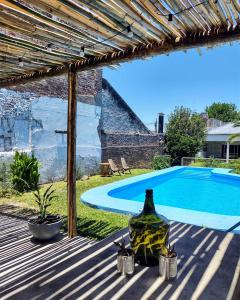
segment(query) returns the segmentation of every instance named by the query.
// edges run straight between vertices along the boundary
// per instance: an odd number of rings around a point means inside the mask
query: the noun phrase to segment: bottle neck
[[[152,196],[147,196],[145,199],[143,211],[143,213],[156,213],[154,204],[153,200],[153,196],[151,195]]]

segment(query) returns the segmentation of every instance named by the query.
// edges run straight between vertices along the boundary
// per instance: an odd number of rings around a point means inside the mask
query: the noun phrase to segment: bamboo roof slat
[[[57,30],[57,31],[81,40],[82,44],[89,43],[93,43],[97,41],[97,37],[92,36],[88,36],[82,33],[84,32],[78,29],[82,27],[77,28],[77,29],[61,22],[58,19],[54,18],[50,18],[49,16],[45,16],[42,14],[22,4],[21,5],[17,2],[12,0],[0,0],[3,2],[0,2],[0,7],[3,6],[4,8],[8,8],[10,10],[15,14],[19,16],[23,16],[30,19],[30,22],[36,22],[42,26],[46,26],[52,30]],[[9,5],[6,4],[10,1]]]
[[[220,20],[217,15],[214,11],[215,10],[211,9],[209,5],[202,5],[197,7],[197,10],[200,11],[201,14],[203,18],[207,20],[210,26],[210,30],[211,32],[212,28],[220,26],[221,21]],[[195,0],[191,2],[195,3],[193,4],[195,5],[200,2],[197,1],[199,0]]]
[[[162,17],[165,18],[167,18],[161,15],[163,15],[168,16],[170,13],[169,9],[168,9],[162,4],[161,0],[150,0],[151,4],[155,6],[157,11],[156,13]],[[186,35],[186,31],[187,27],[181,20],[182,19],[174,18],[173,23],[175,28],[176,27],[184,36]]]
[[[216,12],[219,17],[221,21],[221,25],[219,26],[228,26],[227,20],[222,9],[221,4],[220,6],[219,2],[215,3],[216,2],[209,2],[209,4],[213,10],[215,12]]]
[[[146,11],[148,11],[149,15],[150,13],[152,17],[164,27],[168,30],[169,33],[174,35],[177,37],[181,37],[183,36],[181,32],[175,27],[174,22],[172,25],[171,23],[167,21],[166,17],[163,17],[158,14],[156,9],[155,7],[150,1],[142,0],[143,1],[138,1],[144,8],[145,6]]]
[[[66,72],[70,67],[81,70],[115,64],[137,58],[179,50],[183,50],[193,47],[211,47],[217,44],[240,39],[240,4],[238,0],[209,0],[204,1],[196,0],[75,0],[0,0],[0,86],[15,84],[22,81],[33,80],[47,76],[52,76]],[[80,56],[84,48],[84,57]]]
[[[93,10],[91,10],[91,14],[89,13],[89,9],[82,10],[82,6],[72,1],[61,1],[66,9],[70,9],[72,14],[74,12],[78,14],[78,20],[82,18],[85,25],[88,29],[97,25],[97,30],[99,31],[98,35],[103,34],[102,39],[108,38],[110,36],[118,33],[120,34],[116,36],[116,39],[121,39],[121,32],[125,27],[116,23],[108,17],[106,20],[102,19],[102,15],[99,11],[97,15]],[[98,41],[98,36],[97,39]]]
[[[240,4],[238,0],[232,0],[232,4],[238,12],[239,14],[240,12]]]
[[[232,19],[231,13],[228,6],[225,2],[224,0],[220,2],[222,3],[221,4],[224,9],[228,22],[233,26],[234,24],[233,17]]]
[[[77,12],[74,10],[72,8],[70,14],[68,10],[64,5],[61,6],[62,10],[61,14],[59,13],[57,7],[58,9],[59,4],[54,1],[38,0],[37,0],[32,1],[37,3],[35,4],[41,7],[47,6],[48,10],[48,11],[59,19],[63,19],[66,23],[70,22],[76,29],[81,23],[81,27],[88,33],[92,35],[96,35],[98,37],[106,38],[110,37],[113,33],[109,27],[106,27],[106,29],[102,28],[99,24],[96,24],[92,22],[90,22],[88,18],[82,18],[81,20],[81,15]],[[112,48],[118,49],[120,50],[116,42],[115,46],[113,42],[110,47]],[[117,37],[116,40],[121,39]],[[87,25],[87,24],[91,25],[91,27]],[[80,44],[79,42],[79,46],[81,46]]]
[[[203,4],[197,7],[193,8],[190,11],[189,9],[189,13],[193,21],[198,27],[201,30],[205,32],[205,31],[209,29],[210,26],[209,25],[205,19],[202,16],[199,12],[199,7],[203,6]],[[187,0],[182,0],[183,7],[186,9],[186,8],[190,7],[192,2]]]
[[[134,43],[145,42],[146,36],[146,32],[143,27],[140,19],[136,21],[136,19],[132,18],[133,17],[129,15],[113,2],[112,4],[110,0],[109,3],[101,3],[97,2],[95,3],[91,3],[91,1],[89,1],[89,5],[95,9],[99,9],[103,11],[107,9],[109,15],[113,18],[115,18],[116,22],[121,23],[124,29],[123,23],[124,24],[133,24],[134,22],[134,26],[132,26],[132,28],[134,32],[134,37],[132,38],[132,42]],[[122,35],[126,37],[126,32],[125,33],[124,31]],[[153,26],[151,29],[155,30],[154,29]],[[120,5],[123,6],[123,5],[124,4]],[[154,31],[153,34],[155,33]]]
[[[184,2],[185,1],[172,0],[168,2],[172,2],[174,6],[174,11],[179,11],[184,10],[186,11],[183,11],[182,15],[185,20],[185,22],[191,22],[191,30],[197,30],[195,31],[203,30],[201,31],[205,30],[205,28],[200,21],[200,18],[196,19],[192,11],[193,10],[185,10],[187,7]]]
[[[188,31],[190,32],[199,30],[198,29],[198,25],[197,27],[194,21],[193,21],[191,16],[190,16],[189,12],[183,11],[184,12],[179,15],[177,15],[173,18],[181,18],[184,24],[187,24],[189,26]],[[171,9],[171,11],[176,12],[177,12],[184,8],[183,7],[179,1],[165,0],[165,1],[167,4]]]
[[[128,24],[132,25],[132,28],[137,30],[143,34],[145,41],[150,38],[151,39],[155,39],[159,40],[159,36],[165,37],[166,33],[158,28],[155,28],[153,24],[147,19],[147,20],[143,18],[143,16],[138,14],[133,7],[126,2],[119,0],[115,0],[111,1],[111,0],[110,1],[116,8],[116,13],[121,14],[122,18],[122,20]]]
[[[236,21],[236,24],[239,24],[239,13],[235,6],[233,2],[229,2],[231,3],[227,3],[229,8],[232,13],[233,17],[233,20]]]
[[[201,28],[203,28],[204,31],[209,30],[210,30],[212,24],[207,13],[204,18],[202,15],[202,12],[205,5],[203,4],[196,7],[191,10],[192,14],[194,17],[194,18],[198,23]],[[191,3],[194,3],[194,2],[186,0],[183,0],[183,2],[187,8],[188,7],[191,6]],[[195,1],[195,4],[200,3]]]

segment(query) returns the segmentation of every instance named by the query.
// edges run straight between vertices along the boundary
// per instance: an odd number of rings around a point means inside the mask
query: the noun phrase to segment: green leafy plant
[[[167,153],[171,156],[173,165],[179,165],[182,157],[191,157],[195,156],[198,151],[202,149],[205,139],[205,135],[206,125],[204,121],[200,115],[194,112],[187,108],[181,107],[176,107],[174,111],[170,114],[168,123],[166,127],[166,147]]]
[[[212,157],[211,157],[207,159],[202,158],[198,158],[194,161],[196,162],[191,163],[191,166],[206,167],[212,168],[211,167],[215,168],[220,167],[221,163],[222,165],[221,161]]]
[[[17,191],[22,192],[26,191],[35,190],[37,189],[40,175],[39,172],[38,167],[39,169],[39,163],[37,159],[33,153],[30,157],[27,153],[21,152],[23,153],[16,152],[13,159],[13,162],[10,166],[11,171],[12,175],[12,182],[13,186]]]
[[[118,252],[120,255],[125,256],[129,256],[135,253],[132,251],[134,250],[126,248],[126,246],[124,238],[122,236],[122,242],[115,242],[115,241],[112,243],[116,244],[114,245],[120,248]]]
[[[238,133],[230,135],[229,139],[227,140],[231,143],[235,143],[234,142],[239,140],[240,138],[240,133]],[[238,122],[235,122],[234,127],[240,127],[240,121],[236,121]]]
[[[0,164],[0,197],[4,197],[8,196],[12,194],[12,187],[10,177],[9,166],[4,162]]]
[[[52,189],[52,185],[50,185],[45,191],[42,196],[38,188],[36,193],[35,191],[33,194],[35,196],[35,200],[39,207],[39,216],[37,220],[37,223],[47,223],[53,219],[55,221],[56,221],[56,217],[54,216],[47,216],[47,208],[51,205],[51,201],[55,198],[58,197],[54,195],[55,191],[56,190]]]
[[[176,256],[177,255],[174,248],[174,244],[172,247],[170,244],[167,246],[163,246],[161,249],[161,253],[163,256],[171,258]]]
[[[227,168],[232,169],[232,172],[238,174],[240,174],[240,159],[232,160],[229,163],[223,162],[217,159],[212,158],[210,159],[198,158],[200,159],[196,159],[195,162],[191,163],[191,166],[203,167],[222,168]]]
[[[205,112],[207,113],[209,118],[212,118],[223,121],[224,122],[231,122],[236,121],[240,119],[240,114],[238,109],[236,105],[232,103],[222,102],[215,102],[205,108]]]
[[[154,156],[153,158],[152,165],[153,169],[158,170],[159,170],[170,167],[171,165],[171,157],[169,156],[165,156],[161,155],[163,156],[157,155],[159,156]]]

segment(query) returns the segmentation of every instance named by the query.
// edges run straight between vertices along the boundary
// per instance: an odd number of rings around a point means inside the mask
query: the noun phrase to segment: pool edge
[[[108,194],[111,190],[160,175],[174,172],[183,168],[199,169],[201,167],[194,167],[177,166],[136,176],[121,180],[115,182],[91,189],[82,194],[80,198],[82,202],[94,208],[101,209],[106,211],[128,215],[132,215],[138,213],[143,208],[143,203],[124,199],[116,201],[116,198],[109,196]],[[156,205],[157,212],[166,216],[170,220],[186,223],[194,225],[215,229],[227,231],[231,227],[238,222],[239,222],[240,216],[221,215],[212,213],[196,211],[192,210],[168,206]],[[232,169],[214,168],[205,168],[207,169],[211,169],[213,174],[216,176],[236,178],[240,180],[240,175],[230,173]],[[236,233],[240,233],[237,227]],[[101,199],[99,199],[99,195],[101,195]],[[211,222],[208,221],[210,217]]]

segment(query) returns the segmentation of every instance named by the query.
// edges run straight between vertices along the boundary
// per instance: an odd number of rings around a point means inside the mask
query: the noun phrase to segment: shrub
[[[13,162],[10,166],[12,175],[12,182],[13,186],[17,191],[21,192],[33,190],[36,190],[38,186],[38,183],[40,175],[38,170],[39,166],[39,163],[37,159],[33,154],[29,157],[27,153],[22,153],[16,152],[14,158],[13,157]]]
[[[224,168],[228,168],[232,169],[234,173],[240,174],[240,160],[238,159],[231,161],[228,163],[221,163],[219,166],[219,167]]]
[[[211,157],[212,158],[207,159],[201,158],[196,159],[196,161],[190,165],[194,166],[214,168],[221,167],[218,165],[221,165],[221,161],[217,159],[215,159]]]
[[[12,194],[12,186],[10,176],[9,165],[7,165],[4,161],[0,166],[0,197],[6,197],[8,195]]]
[[[171,157],[169,156],[162,156],[158,155],[160,156],[154,156],[152,164],[153,169],[158,170],[159,170],[170,167],[171,165]]]
[[[212,158],[211,159],[207,159],[199,158],[201,159],[197,159],[194,163],[191,163],[191,166],[205,167],[220,168],[228,168],[234,170],[231,172],[235,173],[240,174],[240,159],[233,160],[228,163],[224,162],[221,162],[220,160]]]

